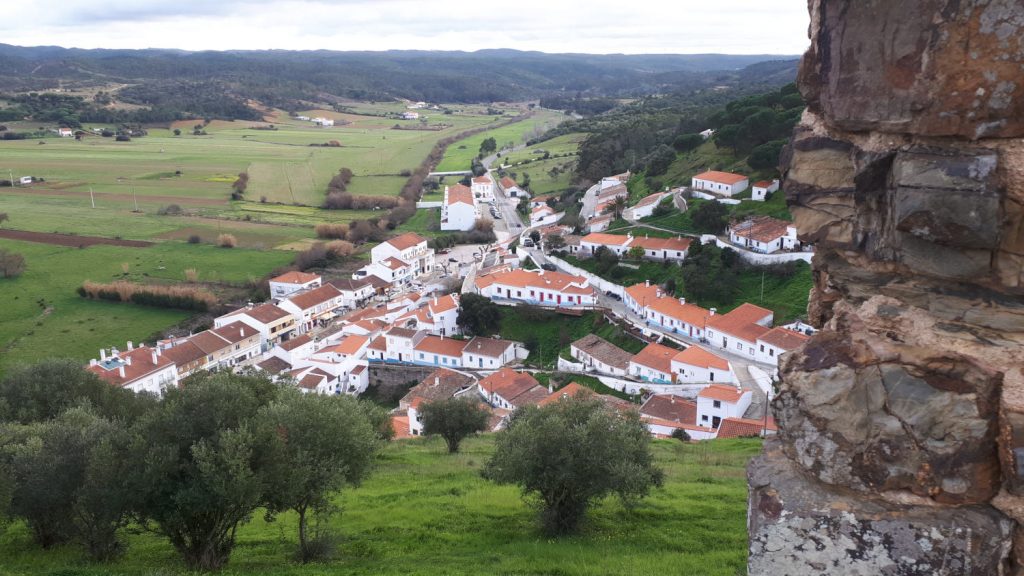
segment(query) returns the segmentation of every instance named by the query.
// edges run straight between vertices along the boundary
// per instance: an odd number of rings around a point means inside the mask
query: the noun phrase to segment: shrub
[[[193,282],[193,283],[198,281],[199,275],[198,271],[194,268],[189,268],[184,270],[184,277],[187,282]]]
[[[233,248],[237,246],[237,239],[231,234],[223,233],[218,236],[217,241],[217,245],[223,248]]]
[[[11,278],[19,276],[26,268],[25,259],[21,254],[10,252],[9,250],[0,248],[0,277],[7,278]]]
[[[180,205],[174,204],[167,205],[169,206],[162,207],[157,210],[157,215],[179,215],[183,213],[183,211]]]
[[[342,240],[335,240],[326,244],[325,248],[330,255],[335,258],[342,258],[351,255],[354,251],[354,245],[350,242]]]
[[[687,442],[691,440],[691,439],[688,433],[683,428],[677,428],[672,432],[671,437],[680,441]]]
[[[197,244],[201,243],[201,238],[198,234],[193,234],[188,237],[188,243],[193,244]]]
[[[77,290],[80,296],[92,299],[126,302],[157,307],[193,310],[205,312],[217,304],[217,298],[211,293],[196,287],[184,286],[148,285],[137,284],[125,281],[119,281],[107,284],[85,281]]]
[[[329,239],[343,240],[345,239],[349,229],[348,225],[344,224],[323,223],[315,225],[315,231],[318,238]]]

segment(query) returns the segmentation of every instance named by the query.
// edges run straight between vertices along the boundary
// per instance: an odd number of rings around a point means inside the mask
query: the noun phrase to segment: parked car
[[[452,263],[458,263],[459,261],[455,258],[449,258],[448,261]]]
[[[499,213],[495,213],[494,216],[495,219],[503,219],[502,215]]]
[[[534,246],[534,243],[532,239],[526,238],[523,242],[523,246],[529,248]]]
[[[555,271],[557,270],[556,266],[550,263],[545,263],[541,265],[541,268],[548,271]]]

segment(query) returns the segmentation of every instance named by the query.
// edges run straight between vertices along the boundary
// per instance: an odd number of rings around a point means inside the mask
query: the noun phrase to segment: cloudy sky
[[[386,50],[391,49],[472,50],[487,48],[509,48],[550,52],[800,54],[807,47],[807,0],[521,0],[490,2],[453,0],[13,0],[5,3],[5,27],[0,42],[25,46],[48,45],[88,48],[177,48],[191,50],[268,49]]]

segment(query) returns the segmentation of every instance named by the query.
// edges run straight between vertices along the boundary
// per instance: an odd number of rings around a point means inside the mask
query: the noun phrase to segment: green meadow
[[[538,110],[529,118],[525,120],[476,134],[453,143],[447,148],[445,156],[435,170],[440,171],[448,171],[469,170],[472,159],[478,155],[481,143],[487,138],[494,137],[499,149],[506,146],[514,146],[523,144],[531,138],[537,137],[554,127],[564,119],[564,115],[558,112],[546,110]]]
[[[656,440],[651,444],[657,463],[666,473],[665,485],[630,509],[612,497],[596,504],[578,536],[550,539],[539,534],[534,508],[514,486],[496,486],[480,477],[480,469],[493,451],[493,436],[487,435],[464,441],[461,453],[448,455],[439,439],[395,440],[381,453],[375,472],[361,487],[344,491],[335,500],[341,510],[330,523],[341,540],[335,560],[303,566],[290,560],[296,540],[296,519],[291,512],[268,524],[260,513],[237,532],[237,547],[222,575],[422,575],[539,574],[568,576],[662,574],[729,576],[746,573],[746,461],[760,450],[760,439],[735,439],[686,444],[673,440]],[[129,530],[127,555],[111,564],[86,564],[80,551],[68,545],[44,552],[33,546],[25,525],[15,523],[0,539],[0,551],[6,575],[52,574],[87,576],[114,574],[154,576],[187,573],[168,540],[137,528]]]

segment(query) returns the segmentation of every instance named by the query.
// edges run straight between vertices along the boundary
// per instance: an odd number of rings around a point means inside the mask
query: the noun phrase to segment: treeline
[[[606,112],[616,107],[619,103],[617,99],[596,97],[594,98],[585,98],[578,94],[573,97],[557,95],[545,97],[540,99],[539,103],[541,107],[554,110],[559,110],[584,116],[592,116]]]
[[[24,520],[35,543],[44,549],[67,543],[77,543],[89,559],[99,562],[114,560],[126,551],[125,532],[134,524],[165,536],[190,570],[217,570],[227,563],[233,551],[237,529],[263,508],[267,520],[289,511],[298,514],[298,559],[303,562],[327,558],[336,540],[326,523],[335,509],[330,500],[343,486],[357,484],[369,475],[376,452],[392,434],[388,416],[382,409],[347,396],[304,395],[295,386],[275,384],[265,377],[227,372],[192,376],[182,388],[166,390],[163,399],[114,387],[71,361],[51,361],[14,369],[0,383],[0,520]]]
[[[90,281],[86,281],[76,290],[81,297],[101,300],[125,302],[157,307],[199,311],[205,312],[216,306],[218,302],[217,298],[211,293],[195,287],[167,285],[145,285],[122,281],[104,284]]]
[[[777,91],[744,98],[728,103],[723,109],[711,115],[708,120],[716,130],[714,137],[719,146],[732,149],[737,156],[749,156],[747,162],[752,168],[759,169],[771,168],[777,164],[779,153],[787,141],[805,106],[802,98],[794,84],[788,84]]]

